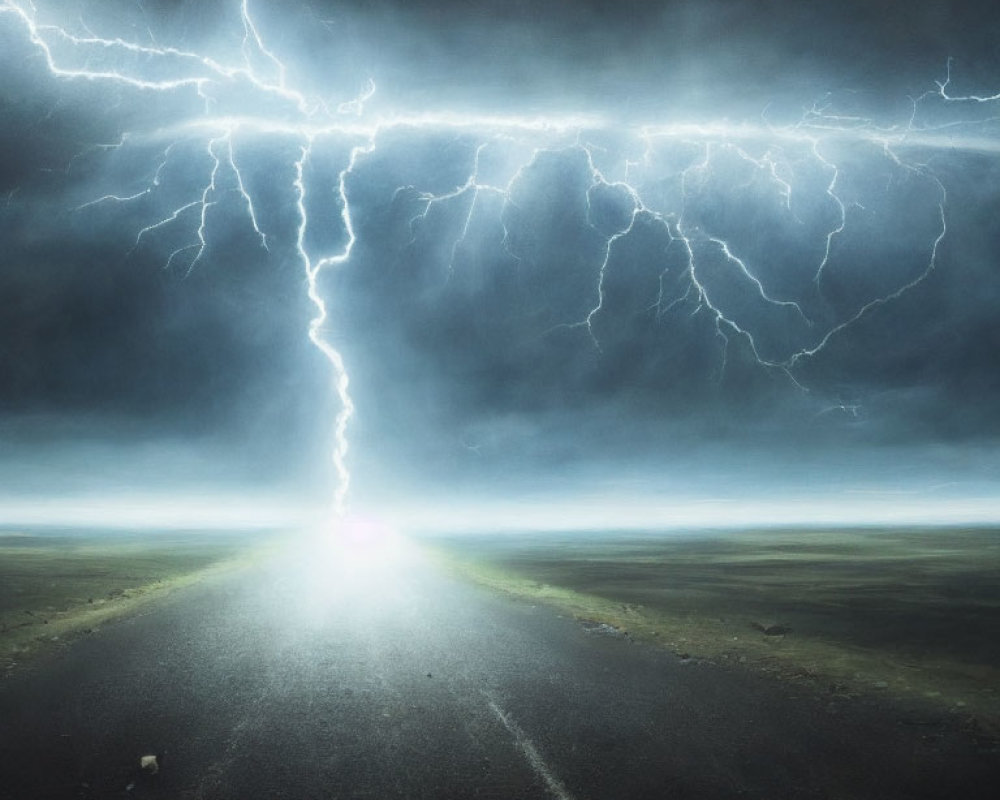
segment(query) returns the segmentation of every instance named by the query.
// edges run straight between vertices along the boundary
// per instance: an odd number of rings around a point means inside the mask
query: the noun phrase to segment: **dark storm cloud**
[[[768,103],[799,108],[827,92],[849,91],[867,95],[868,110],[889,105],[905,109],[907,94],[923,91],[929,80],[941,76],[947,57],[959,58],[969,84],[989,87],[998,49],[991,28],[998,14],[981,3],[926,0],[906,4],[857,0],[835,3],[792,3],[781,0],[663,0],[516,2],[481,0],[474,2],[406,2],[374,0],[359,6],[330,2],[312,4],[339,44],[327,49],[342,75],[351,74],[351,64],[338,55],[349,49],[354,63],[364,62],[394,102],[412,108],[445,104],[494,107],[499,102],[537,111],[587,108],[640,118],[654,114],[692,114],[711,118],[755,115]],[[459,69],[464,79],[453,79]]]
[[[319,421],[333,413],[321,359],[302,334],[311,311],[302,291],[302,267],[284,250],[284,258],[270,259],[245,238],[242,225],[215,239],[201,270],[165,269],[166,256],[181,243],[165,231],[135,246],[136,233],[165,207],[108,202],[89,209],[79,207],[106,194],[131,194],[152,180],[164,146],[159,143],[121,154],[107,148],[134,126],[169,118],[176,99],[157,102],[139,93],[114,91],[98,84],[56,81],[46,76],[35,51],[5,28],[5,86],[0,98],[0,241],[4,242],[0,274],[0,409],[7,462],[28,448],[37,455],[55,449],[52,464],[60,462],[58,443],[70,443],[69,461],[79,465],[74,443],[100,441],[113,445],[134,446],[141,461],[148,442],[188,439],[256,463],[256,469],[232,468],[245,477],[256,472],[280,479],[311,450],[313,464],[326,458],[328,448],[311,436]],[[180,150],[181,165],[203,165],[208,160],[203,142]],[[129,470],[97,459],[92,477]],[[274,205],[290,205],[287,194]],[[31,458],[34,469],[45,459]]]
[[[836,189],[850,224],[834,239],[829,268],[813,279],[840,210],[828,191],[830,173],[804,146],[784,148],[797,183],[787,206],[761,170],[736,150],[719,147],[696,182],[682,176],[704,156],[703,143],[688,137],[660,147],[638,174],[643,202],[662,215],[635,211],[635,199],[624,187],[594,180],[591,170],[644,162],[645,143],[614,129],[482,150],[479,134],[401,129],[380,134],[376,151],[361,157],[346,184],[356,242],[350,261],[324,273],[321,285],[333,312],[325,334],[345,355],[359,412],[350,429],[354,463],[376,475],[493,474],[626,459],[681,465],[697,450],[780,452],[992,440],[1000,431],[997,249],[999,209],[997,155],[941,150],[907,154],[923,170],[901,167],[872,143],[839,144],[824,152],[843,167]],[[58,436],[136,439],[171,437],[246,442],[264,472],[307,471],[326,460],[335,404],[326,363],[304,337],[311,309],[297,252],[296,137],[235,141],[270,249],[263,250],[233,190],[213,210],[209,246],[190,274],[183,259],[165,268],[171,252],[190,243],[190,230],[156,229],[135,246],[138,231],[196,196],[211,161],[204,137],[180,139],[155,197],[73,210],[106,194],[131,195],[150,185],[168,140],[156,137],[111,150],[125,130],[155,131],[208,113],[192,89],[165,95],[52,78],[10,18],[0,15],[5,83],[0,95],[1,399],[6,441],[34,443],[54,424]],[[829,93],[838,113],[871,115],[882,124],[906,124],[912,97],[932,88],[954,56],[957,92],[992,92],[1000,88],[994,13],[972,3],[600,2],[371,2],[252,6],[269,47],[288,63],[290,79],[336,104],[376,79],[375,110],[475,110],[492,114],[587,112],[618,122],[729,119],[786,122]],[[148,2],[114,15],[99,6],[82,6],[89,24],[116,34],[238,54],[243,33],[236,3]],[[322,141],[307,166],[310,250],[335,253],[348,242],[335,186],[355,141]],[[918,285],[867,314],[788,374],[778,366],[869,303],[915,281]],[[701,288],[732,322],[719,323],[698,299],[675,223],[681,212],[691,236]],[[481,183],[510,187],[509,197],[466,192],[427,206],[427,196],[453,193],[469,179],[478,152]],[[239,109],[249,86],[208,93],[211,114]],[[940,222],[938,179],[948,192],[947,225],[935,268],[924,276]],[[294,122],[294,108],[274,101],[251,112]],[[770,299],[726,256],[720,241],[749,266]]]
[[[362,376],[357,392],[363,416],[395,421],[379,445],[465,462],[489,455],[507,459],[548,454],[562,460],[688,450],[694,441],[729,440],[806,450],[841,445],[953,440],[997,433],[993,344],[996,338],[994,281],[981,272],[994,259],[982,210],[962,154],[949,181],[951,230],[932,270],[928,267],[941,226],[939,185],[868,146],[842,177],[844,202],[853,205],[847,229],[837,234],[821,281],[814,280],[828,232],[836,226],[829,207],[807,208],[816,197],[828,203],[827,177],[795,187],[803,205],[784,210],[774,192],[741,198],[733,187],[751,180],[723,158],[687,201],[699,278],[719,310],[754,336],[754,345],[729,322],[718,323],[694,292],[687,252],[664,222],[643,211],[627,235],[613,241],[601,283],[601,267],[610,238],[624,231],[635,202],[609,184],[594,185],[586,152],[577,147],[540,152],[520,171],[505,202],[480,200],[470,216],[471,193],[427,206],[416,189],[403,194],[383,175],[414,168],[407,151],[399,151],[407,166],[392,163],[391,146],[374,162],[358,164],[355,181],[366,188],[356,224],[360,237],[351,268],[340,274],[331,295]],[[801,387],[782,369],[757,362],[784,363],[875,300],[873,309],[792,369]],[[444,146],[434,161],[431,146],[409,179],[426,188],[459,157]],[[799,308],[766,300],[721,248],[722,240],[746,261],[774,296],[799,301]],[[378,236],[365,224],[377,219]],[[967,287],[979,283],[978,298]]]

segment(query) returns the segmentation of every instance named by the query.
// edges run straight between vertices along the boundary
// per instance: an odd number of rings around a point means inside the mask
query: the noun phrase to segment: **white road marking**
[[[574,798],[545,762],[535,746],[516,722],[487,694],[488,705],[495,715],[514,738],[518,748],[522,751],[530,765],[542,779],[554,797],[560,800],[574,800]]]

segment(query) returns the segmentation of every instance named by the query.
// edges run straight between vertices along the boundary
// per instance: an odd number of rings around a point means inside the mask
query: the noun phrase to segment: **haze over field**
[[[995,12],[974,3],[845,2],[824,10],[775,2],[336,3],[190,2],[28,2],[0,1],[0,298],[0,482],[0,523],[139,521],[145,513],[181,524],[300,519],[313,507],[378,508],[427,525],[644,526],[746,523],[995,522],[1000,516],[1000,398],[997,243],[1000,232],[1000,91]]]

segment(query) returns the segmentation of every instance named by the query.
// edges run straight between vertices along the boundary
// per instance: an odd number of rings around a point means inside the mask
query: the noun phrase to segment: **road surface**
[[[0,798],[296,798],[575,798],[987,798],[1000,783],[1000,757],[964,730],[958,717],[915,707],[896,708],[883,699],[849,699],[710,664],[687,662],[657,648],[593,631],[549,608],[505,598],[449,577],[420,557],[385,559],[374,553],[347,560],[334,551],[313,548],[291,552],[266,564],[175,593],[133,617],[113,623],[0,680]],[[154,776],[137,769],[142,755],[157,755],[159,770]]]

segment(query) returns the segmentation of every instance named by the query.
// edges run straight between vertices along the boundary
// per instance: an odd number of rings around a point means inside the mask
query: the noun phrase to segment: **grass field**
[[[439,558],[468,578],[521,597],[553,604],[595,632],[661,643],[683,657],[737,664],[778,675],[787,680],[809,682],[843,695],[872,692],[919,697],[977,717],[997,730],[1000,716],[1000,529],[854,529],[749,531],[677,535],[595,534],[550,534],[439,538],[431,542]]]
[[[0,669],[10,669],[35,653],[96,629],[100,624],[131,611],[144,602],[218,572],[246,562],[263,543],[261,536],[221,535],[214,533],[108,534],[95,531],[0,531]]]

